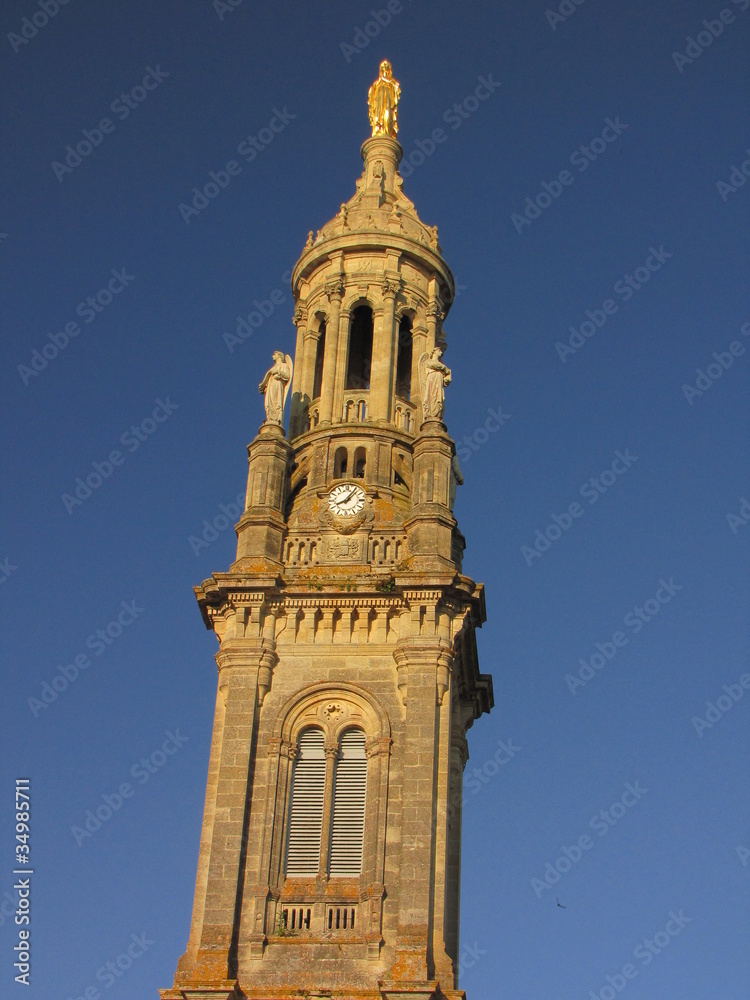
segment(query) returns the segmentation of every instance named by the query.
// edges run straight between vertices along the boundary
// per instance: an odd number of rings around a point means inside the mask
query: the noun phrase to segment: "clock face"
[[[365,493],[359,486],[350,484],[342,484],[333,488],[328,499],[330,509],[335,514],[342,517],[350,517],[356,515],[363,509],[365,500]]]

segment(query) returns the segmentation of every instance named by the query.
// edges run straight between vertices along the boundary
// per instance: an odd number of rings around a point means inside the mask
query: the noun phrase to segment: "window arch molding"
[[[341,733],[347,728],[358,727],[363,729],[369,741],[379,737],[390,738],[391,729],[387,713],[367,690],[354,685],[343,683],[323,683],[313,685],[294,695],[282,706],[274,726],[273,735],[281,745],[286,744],[291,751],[295,747],[300,732],[311,725],[323,729],[327,736],[326,745],[335,746]]]
[[[406,319],[410,322],[412,329],[418,324],[419,318],[417,307],[407,304],[397,305],[394,315],[396,325],[400,324],[402,320]]]
[[[309,686],[288,699],[279,711],[268,746],[269,766],[269,787],[277,793],[267,802],[266,827],[271,835],[264,851],[272,897],[278,899],[287,881],[284,870],[284,850],[289,828],[293,770],[300,735],[306,730],[317,729],[323,731],[326,756],[331,759],[338,753],[341,736],[348,730],[357,729],[364,732],[367,764],[367,788],[362,866],[359,878],[362,899],[383,899],[388,777],[391,743],[391,727],[387,713],[370,693],[352,684],[319,683]],[[336,880],[323,874],[314,896],[329,898],[336,890]],[[373,908],[371,920],[379,924],[379,906]],[[271,927],[276,917],[269,914]]]

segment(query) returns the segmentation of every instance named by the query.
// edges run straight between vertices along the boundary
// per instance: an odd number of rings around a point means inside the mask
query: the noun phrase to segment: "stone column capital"
[[[327,297],[332,301],[335,299],[340,303],[344,293],[345,287],[341,277],[337,277],[329,280],[325,283],[325,292]]]
[[[278,737],[270,737],[267,744],[267,756],[272,757],[279,756],[291,761],[295,759],[297,755],[297,747],[285,739]]]
[[[394,298],[401,291],[402,285],[401,277],[389,275],[385,275],[382,280],[381,285],[382,294],[384,299],[389,299]]]

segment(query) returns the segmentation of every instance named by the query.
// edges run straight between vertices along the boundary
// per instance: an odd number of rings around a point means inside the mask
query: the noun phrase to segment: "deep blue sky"
[[[246,449],[264,415],[256,386],[276,348],[294,352],[291,295],[281,276],[297,261],[309,229],[318,229],[353,192],[367,127],[365,93],[386,56],[403,88],[399,135],[408,156],[439,126],[448,137],[404,183],[423,220],[440,226],[440,241],[462,291],[446,323],[452,372],[445,421],[467,458],[455,513],[468,540],[464,571],[486,584],[488,621],[479,635],[481,666],[493,674],[496,708],[471,731],[464,830],[462,985],[471,997],[577,1000],[602,995],[629,964],[625,997],[740,1000],[748,996],[748,857],[747,755],[750,694],[739,683],[748,666],[746,562],[750,520],[745,397],[750,360],[747,251],[750,164],[746,64],[750,2],[720,1],[584,3],[550,25],[545,4],[408,0],[362,52],[346,50],[371,18],[372,4],[241,3],[222,17],[209,0],[113,3],[71,0],[25,44],[9,39],[41,7],[31,0],[6,0],[2,16],[4,123],[2,208],[4,469],[7,484],[0,547],[4,653],[0,902],[12,884],[12,779],[29,774],[33,785],[33,986],[13,984],[11,921],[0,925],[1,995],[76,998],[90,985],[112,1000],[146,997],[170,983],[188,934],[215,692],[215,639],[203,626],[190,588],[234,558],[231,527],[195,555],[189,540],[245,487]],[[70,830],[127,780],[136,791],[95,835],[78,845]],[[178,208],[233,158],[242,168],[215,200],[186,224]],[[61,497],[116,448],[123,461],[91,496],[68,511]],[[282,303],[232,354],[221,337],[273,291]],[[63,666],[87,651],[92,663],[44,710],[29,707]],[[109,987],[96,972],[144,931],[152,945]],[[99,656],[86,639],[116,619],[124,600],[143,610]],[[130,770],[162,747],[167,729],[188,740],[141,784]],[[36,375],[18,371],[76,319],[81,331]],[[236,150],[279,112],[287,125],[250,164]],[[598,644],[615,655],[574,693],[566,680]],[[94,319],[77,305],[107,287],[114,270],[133,277]],[[591,845],[551,889],[532,885],[586,835]],[[97,147],[68,172],[52,165],[108,117]],[[534,558],[523,550],[576,502],[569,528]],[[585,321],[589,309],[602,325],[563,361],[556,346]],[[709,728],[695,724],[725,686],[743,696]],[[173,411],[143,442],[121,436],[150,417],[159,399]],[[688,392],[717,352],[727,366],[702,394]],[[545,189],[558,194],[528,226],[512,221]],[[594,504],[584,485],[614,464],[620,473]],[[603,836],[597,816],[624,796],[632,804]],[[149,73],[150,92],[126,115],[118,102]],[[633,614],[658,594],[667,602],[636,633]],[[501,85],[472,111],[479,76]],[[500,740],[520,749],[501,767],[491,760]],[[492,434],[483,431],[489,410],[510,415]],[[642,288],[618,284],[651,263]],[[646,962],[643,940],[671,942]]]

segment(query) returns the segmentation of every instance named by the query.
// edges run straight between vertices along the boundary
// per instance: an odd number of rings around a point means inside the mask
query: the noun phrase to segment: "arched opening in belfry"
[[[319,333],[316,346],[315,364],[312,394],[312,399],[319,399],[322,389],[323,367],[325,347],[326,331],[326,324],[325,320],[321,320],[319,327]]]
[[[348,465],[348,453],[346,447],[339,447],[335,453],[334,466],[334,478],[341,478],[346,477]]]
[[[373,319],[372,310],[367,306],[358,306],[351,315],[345,389],[369,389],[372,357],[373,335]]]
[[[412,327],[411,320],[404,315],[399,324],[396,381],[396,387],[395,392],[396,396],[410,402],[411,388],[412,360]]]
[[[366,461],[366,449],[363,447],[359,447],[355,450],[354,457],[354,478],[364,479],[365,475]]]

